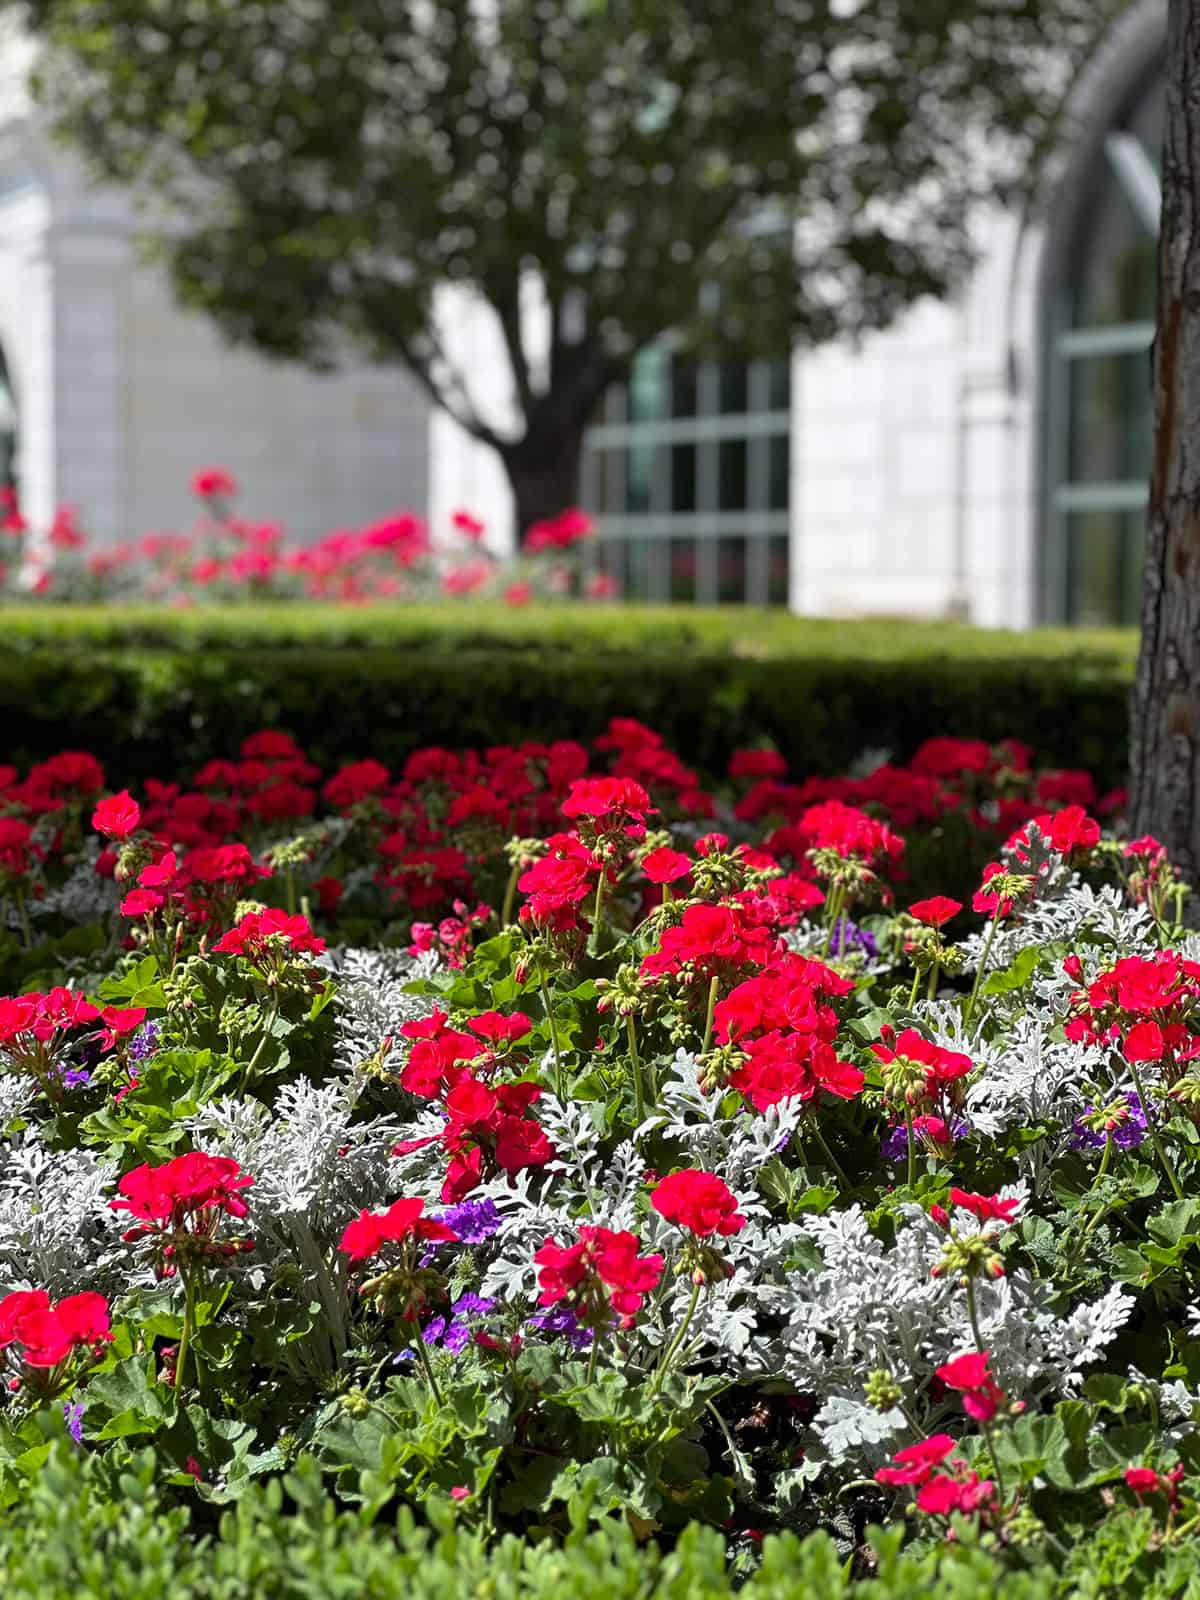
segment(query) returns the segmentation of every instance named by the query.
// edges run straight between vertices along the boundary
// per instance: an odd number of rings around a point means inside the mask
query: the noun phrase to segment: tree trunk
[[[560,427],[552,435],[530,434],[519,444],[503,451],[503,460],[515,498],[515,520],[519,543],[523,543],[529,529],[535,522],[551,519],[578,501],[583,429]]]
[[[1151,833],[1161,840],[1186,879],[1200,893],[1200,0],[1169,0],[1166,134],[1162,174],[1163,204],[1158,264],[1159,296],[1153,359],[1155,437],[1146,550],[1141,647],[1134,698],[1131,758],[1132,822],[1135,835]]]

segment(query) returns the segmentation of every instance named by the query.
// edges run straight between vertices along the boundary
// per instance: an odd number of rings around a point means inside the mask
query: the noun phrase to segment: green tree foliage
[[[335,364],[352,350],[406,364],[433,398],[504,458],[523,526],[574,495],[581,435],[606,385],[624,376],[635,353],[670,329],[689,340],[769,352],[885,325],[920,295],[944,293],[969,264],[971,203],[1027,175],[1054,129],[1063,87],[1113,0],[559,0],[0,0],[19,9],[50,46],[40,72],[43,93],[63,131],[107,174],[167,203],[188,226],[162,232],[161,243],[183,301],[211,313],[233,338],[285,357]],[[443,286],[473,290],[493,310],[510,362],[512,419],[490,416],[446,339]],[[545,311],[536,340],[528,306]]]

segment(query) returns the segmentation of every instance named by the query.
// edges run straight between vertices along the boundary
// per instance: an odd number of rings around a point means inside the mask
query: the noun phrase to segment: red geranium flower
[[[105,837],[119,841],[126,841],[138,827],[141,817],[140,807],[126,789],[117,794],[102,800],[97,804],[92,817],[92,826]]]
[[[940,929],[955,917],[962,909],[962,903],[945,896],[935,896],[914,903],[908,908],[910,915],[923,924]]]
[[[893,1486],[926,1483],[932,1475],[933,1468],[941,1463],[955,1447],[956,1441],[948,1435],[938,1434],[895,1452],[894,1465],[878,1469],[875,1474],[876,1481]]]
[[[725,1236],[736,1234],[745,1224],[746,1218],[738,1211],[736,1197],[719,1176],[695,1169],[683,1169],[660,1181],[651,1194],[651,1204],[666,1220],[689,1229],[698,1237],[707,1237],[715,1233]]]
[[[949,1197],[951,1203],[969,1211],[980,1221],[999,1220],[1007,1224],[1012,1224],[1021,1205],[1020,1198],[1001,1199],[998,1195],[988,1196],[965,1191],[959,1188],[950,1188]]]
[[[452,1241],[458,1238],[457,1233],[445,1224],[423,1214],[425,1201],[415,1198],[402,1198],[393,1203],[385,1212],[372,1212],[365,1209],[345,1228],[338,1247],[355,1264],[373,1257],[387,1244],[416,1240],[432,1242]]]

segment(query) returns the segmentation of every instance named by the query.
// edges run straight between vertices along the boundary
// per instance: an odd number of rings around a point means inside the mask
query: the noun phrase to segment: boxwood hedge
[[[930,733],[1024,738],[1054,764],[1087,767],[1108,784],[1122,779],[1134,640],[1126,633],[1017,635],[930,624],[809,622],[769,612],[580,609],[503,613],[468,606],[379,612],[277,607],[241,611],[180,613],[54,609],[0,612],[0,712],[4,759],[22,763],[68,747],[100,748],[113,779],[178,771],[227,752],[238,738],[267,725],[286,728],[326,767],[370,753],[393,764],[422,744],[479,745],[594,735],[614,715],[641,717],[702,772],[715,773],[738,745],[771,739],[799,773],[843,771],[869,747],[905,756]]]

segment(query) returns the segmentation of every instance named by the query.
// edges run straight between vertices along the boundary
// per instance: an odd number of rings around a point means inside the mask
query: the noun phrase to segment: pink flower
[[[238,493],[238,487],[235,479],[225,468],[213,467],[196,471],[191,481],[192,492],[199,498],[207,500],[219,498],[232,498]]]

